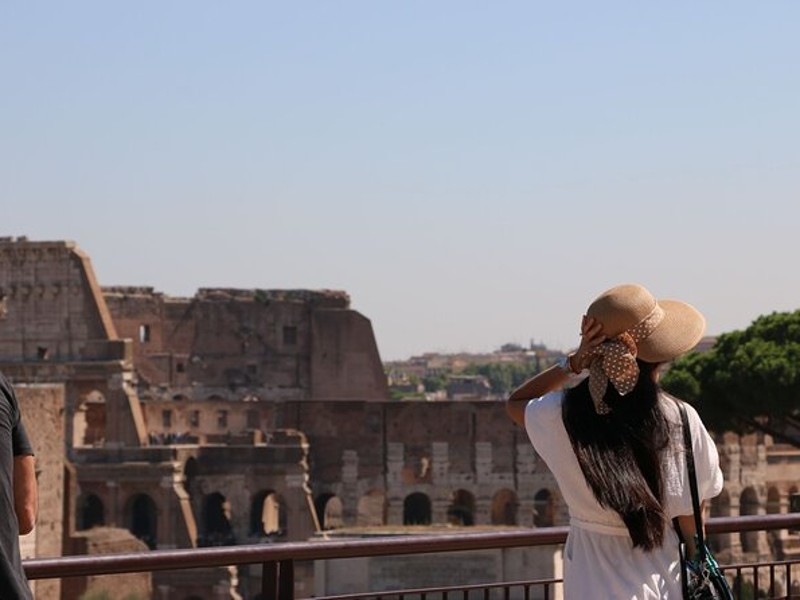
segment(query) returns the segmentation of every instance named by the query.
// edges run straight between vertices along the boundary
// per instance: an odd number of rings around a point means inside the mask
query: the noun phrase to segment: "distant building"
[[[459,401],[463,400],[478,400],[487,399],[491,393],[491,387],[487,378],[481,375],[470,376],[462,375],[457,376],[450,376],[447,381],[446,387],[447,399]]]

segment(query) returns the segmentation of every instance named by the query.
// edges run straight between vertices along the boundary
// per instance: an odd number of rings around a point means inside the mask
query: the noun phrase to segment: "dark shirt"
[[[32,599],[31,592],[21,564],[19,549],[19,527],[15,510],[13,478],[14,456],[33,455],[32,448],[21,421],[19,407],[12,387],[1,373],[0,376],[0,600]]]

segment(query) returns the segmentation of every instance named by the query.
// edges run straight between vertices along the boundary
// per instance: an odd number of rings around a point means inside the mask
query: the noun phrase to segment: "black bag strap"
[[[694,520],[697,538],[697,551],[701,559],[705,559],[706,549],[703,527],[702,515],[697,484],[696,471],[691,433],[688,417],[684,403],[674,398],[679,410],[682,424],[684,445],[689,482],[692,500]]]

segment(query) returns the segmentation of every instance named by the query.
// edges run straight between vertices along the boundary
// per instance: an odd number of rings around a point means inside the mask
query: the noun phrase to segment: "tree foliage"
[[[800,418],[800,310],[794,312],[765,315],[758,318],[746,329],[721,335],[711,351],[689,354],[676,361],[662,379],[663,389],[694,404],[710,428],[719,431],[727,430],[746,431],[755,428],[774,433],[786,424],[786,419]]]
[[[535,364],[504,363],[485,363],[487,364],[471,365],[464,370],[465,374],[485,376],[489,381],[492,393],[504,395],[508,393],[536,373],[539,370]]]
[[[430,375],[422,378],[423,385],[426,392],[434,392],[444,390],[447,384],[447,375],[443,374],[436,375]]]

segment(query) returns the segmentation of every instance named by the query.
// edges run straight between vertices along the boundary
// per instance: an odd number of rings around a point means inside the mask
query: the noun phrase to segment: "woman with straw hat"
[[[705,330],[705,319],[693,306],[676,300],[657,300],[643,287],[632,283],[612,288],[593,300],[582,320],[580,346],[560,364],[539,373],[511,393],[506,405],[509,415],[526,430],[535,449],[553,472],[570,513],[570,532],[564,550],[564,580],[565,598],[620,599],[682,598],[678,536],[670,520],[676,517],[691,546],[693,528],[692,509],[678,404],[658,387],[658,367],[695,347]],[[716,448],[695,410],[687,405],[700,500],[709,500],[721,492],[723,483]],[[564,385],[586,371],[589,375],[575,385]]]

